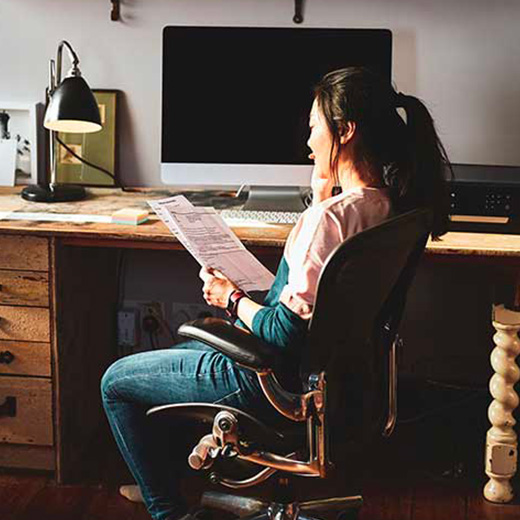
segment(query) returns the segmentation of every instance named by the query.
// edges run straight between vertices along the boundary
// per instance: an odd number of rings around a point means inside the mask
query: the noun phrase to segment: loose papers
[[[274,275],[266,268],[247,250],[221,217],[212,207],[195,207],[182,195],[154,201],[147,201],[150,206],[184,246],[202,266],[220,271],[244,292],[269,290],[274,280]]]

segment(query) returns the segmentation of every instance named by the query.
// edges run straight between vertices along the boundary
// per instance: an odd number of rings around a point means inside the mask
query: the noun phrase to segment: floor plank
[[[58,486],[50,483],[50,485],[42,487],[14,517],[17,520],[35,520],[39,519],[60,520],[75,520],[81,518],[85,509],[98,491],[90,487],[82,486]]]
[[[481,494],[481,482],[468,480],[454,481],[440,481],[408,472],[404,478],[373,477],[366,481],[363,493],[366,502],[359,516],[359,520],[511,520],[520,518],[520,500],[503,505],[492,504],[484,500]],[[0,474],[0,520],[150,520],[143,505],[130,502],[121,497],[115,487],[84,485],[58,486],[50,479],[36,475]],[[219,519],[218,513],[214,518]],[[191,484],[186,483],[185,488]]]
[[[398,479],[391,481],[381,481],[376,480],[367,482],[364,487],[363,493],[364,501],[364,505],[360,513],[360,520],[412,520],[413,492],[412,487],[409,482]]]
[[[130,520],[149,520],[149,516],[143,504],[133,503],[120,496],[117,491],[113,489],[99,488],[90,501],[85,510],[83,516],[79,517],[78,520],[115,520],[119,519]]]
[[[457,481],[442,481],[422,480],[414,483],[413,488],[413,497],[412,518],[415,520],[436,520],[459,519],[466,519],[467,501],[467,488],[464,484]]]
[[[17,520],[18,516],[36,496],[49,483],[49,477],[42,477],[35,475],[23,475],[17,474],[13,475],[9,474],[5,475],[0,474],[0,519],[5,520]]]
[[[517,498],[508,504],[494,504],[485,500],[481,493],[474,492],[468,497],[467,520],[518,520],[520,517],[520,500]]]

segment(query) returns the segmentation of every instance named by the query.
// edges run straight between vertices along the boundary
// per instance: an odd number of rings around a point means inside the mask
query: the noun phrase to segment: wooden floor
[[[468,482],[436,482],[429,479],[419,478],[413,482],[407,479],[380,479],[367,482],[364,492],[365,503],[360,516],[360,520],[509,520],[520,519],[520,503],[501,505],[490,504],[482,498],[479,485],[472,485]],[[39,475],[5,474],[0,476],[0,520],[150,520],[143,505],[132,503],[119,496],[115,487],[85,485],[65,486],[57,486],[50,477]]]
[[[520,519],[520,499],[506,506],[487,503],[482,497],[482,488],[485,482],[482,464],[485,432],[488,427],[485,411],[488,397],[484,393],[460,401],[460,406],[453,406],[447,396],[440,396],[446,410],[413,422],[406,417],[417,416],[417,410],[404,408],[403,421],[391,438],[375,445],[368,457],[363,492],[365,503],[360,516],[360,520],[499,520]],[[102,464],[95,478],[89,477],[79,484],[71,486],[56,486],[51,475],[0,470],[0,520],[150,520],[143,505],[129,502],[118,495],[117,484],[130,481],[113,469],[124,467],[116,452],[117,461],[113,462],[105,457],[99,457]],[[185,493],[195,505],[199,492],[208,487],[207,482],[197,477],[183,480]],[[307,498],[313,498],[313,493],[319,488],[309,479],[303,479],[309,487]],[[517,476],[513,482],[519,496],[520,490],[519,480]],[[326,488],[324,495],[320,490],[318,496],[337,494]],[[212,519],[223,520],[223,515],[215,514]],[[420,409],[425,409],[424,403],[419,403]]]

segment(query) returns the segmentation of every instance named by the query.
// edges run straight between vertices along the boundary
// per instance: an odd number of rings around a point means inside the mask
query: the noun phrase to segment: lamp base
[[[48,203],[53,202],[64,202],[77,201],[86,198],[86,191],[83,186],[62,184],[56,184],[54,185],[31,185],[24,188],[21,193],[23,199],[34,202],[44,202]]]

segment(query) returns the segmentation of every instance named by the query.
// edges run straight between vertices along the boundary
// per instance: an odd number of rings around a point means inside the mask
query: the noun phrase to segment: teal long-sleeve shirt
[[[287,285],[289,272],[289,267],[285,258],[282,258],[274,281],[262,304],[264,307],[255,314],[252,325],[252,332],[264,341],[274,345],[283,350],[291,350],[303,344],[305,340],[308,328],[308,322],[292,311],[285,305],[279,301],[280,295],[283,289]],[[246,326],[238,319],[237,325],[244,327]]]

